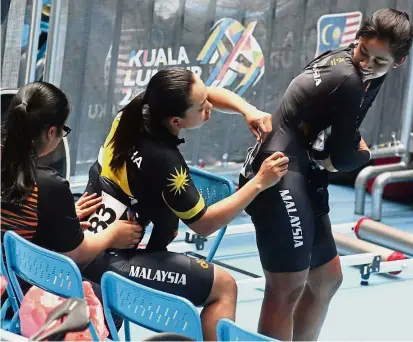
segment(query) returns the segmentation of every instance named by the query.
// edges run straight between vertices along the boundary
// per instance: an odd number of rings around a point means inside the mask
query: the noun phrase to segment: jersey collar
[[[170,133],[170,131],[165,127],[160,125],[146,130],[149,135],[150,136],[154,138],[162,141],[168,144],[168,145],[175,146],[175,147],[183,143],[185,143],[185,139],[181,138]]]

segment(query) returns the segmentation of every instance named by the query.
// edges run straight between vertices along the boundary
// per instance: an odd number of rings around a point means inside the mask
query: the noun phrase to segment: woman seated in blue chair
[[[51,168],[37,165],[38,158],[52,152],[59,144],[63,137],[70,133],[70,129],[65,123],[70,112],[70,106],[65,94],[53,85],[41,82],[35,82],[23,86],[11,101],[3,129],[1,157],[1,229],[2,241],[5,231],[12,230],[37,245],[67,255],[79,264],[89,262],[108,248],[129,248],[137,243],[141,237],[142,227],[129,221],[116,221],[109,225],[107,229],[96,235],[84,235],[80,220],[100,206],[99,199],[93,196],[84,196],[75,206],[68,182]],[[100,297],[100,288],[95,286],[95,293]],[[28,286],[23,286],[23,290],[28,290]]]
[[[287,171],[288,160],[282,153],[275,153],[265,161],[254,180],[241,190],[229,197],[207,208],[205,201],[192,182],[187,165],[178,148],[184,140],[179,138],[180,130],[200,127],[208,120],[213,104],[219,109],[243,113],[249,127],[258,138],[258,129],[265,135],[271,131],[270,115],[259,111],[229,90],[208,88],[197,75],[183,68],[172,68],[157,72],[149,82],[147,90],[139,95],[120,111],[113,123],[109,134],[99,154],[99,162],[92,167],[87,191],[97,193],[103,197],[103,206],[90,217],[91,231],[99,233],[113,220],[128,217],[145,227],[152,221],[153,227],[149,241],[144,248],[120,251],[109,251],[87,266],[84,272],[85,276],[98,282],[105,271],[110,270],[144,285],[186,298],[196,305],[204,307],[201,315],[205,340],[216,340],[216,323],[222,318],[235,319],[237,288],[234,279],[225,271],[204,261],[167,251],[167,247],[177,235],[179,218],[195,232],[206,237],[232,221],[260,192],[278,182]]]

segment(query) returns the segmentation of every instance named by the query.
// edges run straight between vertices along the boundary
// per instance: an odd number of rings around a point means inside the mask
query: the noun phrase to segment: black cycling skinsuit
[[[110,143],[121,116],[121,112],[115,119],[109,134],[99,156],[99,162],[94,164],[89,173],[89,181],[86,191],[90,193],[97,193],[103,196],[103,206],[88,218],[92,226],[91,231],[95,233],[105,228],[117,219],[127,219],[135,221],[145,227],[152,221],[153,228],[147,245],[128,250],[107,251],[86,267],[82,272],[88,279],[98,282],[105,271],[110,270],[150,287],[187,298],[196,305],[202,305],[209,296],[214,278],[213,265],[198,259],[167,251],[167,247],[177,235],[179,219],[188,224],[201,218],[207,210],[204,200],[192,182],[187,165],[177,146],[184,140],[170,134],[166,128],[158,127],[150,133],[145,129],[138,135],[135,146],[129,152],[127,161],[117,172],[109,166],[113,151]]]
[[[385,77],[363,84],[360,72],[352,62],[353,44],[346,48],[323,54],[310,63],[301,74],[292,81],[282,98],[273,116],[273,132],[262,146],[254,159],[248,156],[245,165],[251,164],[251,176],[258,171],[264,159],[274,152],[281,151],[289,158],[289,171],[277,185],[261,193],[250,205],[247,209],[256,228],[257,243],[263,268],[270,272],[295,272],[318,267],[331,261],[337,254],[328,215],[328,172],[320,169],[311,161],[315,159],[322,160],[329,156],[335,168],[340,171],[351,171],[367,163],[370,157],[369,152],[357,150],[360,139],[358,128],[379,90]],[[327,129],[331,130],[323,149],[319,151],[312,148],[314,140]],[[248,182],[248,175],[240,176],[240,186]]]

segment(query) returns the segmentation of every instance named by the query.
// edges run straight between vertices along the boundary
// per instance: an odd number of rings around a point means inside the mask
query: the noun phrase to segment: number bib
[[[126,212],[127,206],[125,205],[109,194],[103,191],[102,192],[102,206],[96,210],[96,213],[92,214],[88,221],[92,226],[88,229],[95,233],[97,233],[107,228],[113,222],[118,219]]]
[[[249,179],[253,178],[254,174],[252,167],[252,164],[254,160],[257,155],[262,144],[261,142],[257,142],[254,146],[249,148],[248,151],[246,158],[242,167],[240,173],[244,178]]]

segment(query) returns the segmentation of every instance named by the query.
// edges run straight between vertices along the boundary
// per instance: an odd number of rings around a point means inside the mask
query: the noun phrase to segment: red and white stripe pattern
[[[362,16],[361,13],[353,13],[346,16],[346,23],[343,34],[342,33],[340,47],[346,46],[354,41],[356,34],[359,29],[361,25]]]

